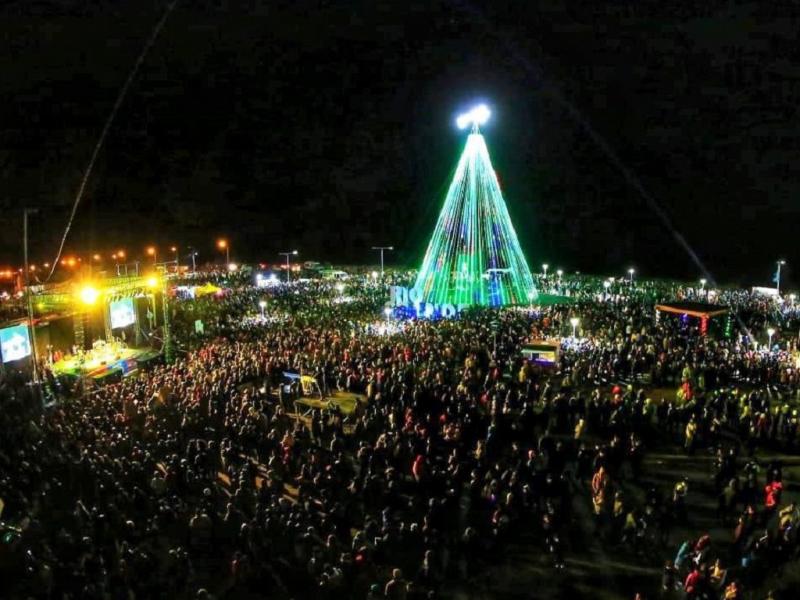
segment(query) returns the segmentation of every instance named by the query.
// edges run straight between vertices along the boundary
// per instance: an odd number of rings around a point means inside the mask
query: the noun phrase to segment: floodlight
[[[80,294],[80,298],[82,302],[87,305],[93,305],[97,300],[99,296],[99,291],[90,285],[88,285],[81,289]]]
[[[471,124],[476,127],[485,124],[488,120],[491,114],[491,112],[485,104],[480,104],[471,109],[469,112],[459,115],[456,120],[456,123],[459,129],[464,129]]]

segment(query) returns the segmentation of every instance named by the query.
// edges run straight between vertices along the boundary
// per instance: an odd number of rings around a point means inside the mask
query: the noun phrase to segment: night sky
[[[213,239],[228,235],[236,259],[274,261],[278,251],[297,248],[305,260],[363,263],[378,259],[369,246],[394,244],[393,261],[415,266],[421,259],[466,135],[453,126],[456,114],[477,99],[489,102],[494,114],[484,133],[515,225],[533,271],[543,262],[570,270],[621,275],[631,265],[644,275],[696,278],[704,275],[675,237],[677,230],[711,275],[721,281],[768,284],[777,258],[787,258],[787,282],[800,259],[796,233],[800,220],[800,6],[781,3],[653,1],[603,2],[494,2],[266,1],[236,2],[180,1],[144,62],[111,129],[78,213],[67,249],[140,252],[147,243],[197,245],[201,259],[214,258]],[[35,261],[52,260],[83,172],[117,94],[167,3],[163,1],[23,0],[0,8],[0,152],[1,262],[19,265],[22,206],[39,206],[30,248]]]

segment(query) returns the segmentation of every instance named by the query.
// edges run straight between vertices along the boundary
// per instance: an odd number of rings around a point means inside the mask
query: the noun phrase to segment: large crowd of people
[[[569,571],[572,558],[585,555],[589,542],[631,564],[657,568],[663,576],[618,587],[630,598],[788,598],[797,582],[786,576],[797,559],[799,513],[783,456],[798,452],[798,373],[796,351],[800,313],[791,299],[764,298],[752,292],[718,291],[711,301],[733,307],[731,325],[702,336],[696,321],[654,314],[654,303],[666,299],[709,300],[708,290],[670,284],[613,282],[577,277],[560,279],[557,291],[574,302],[544,307],[468,310],[451,320],[387,322],[385,285],[372,279],[356,283],[301,282],[261,289],[240,276],[220,280],[223,293],[173,303],[177,359],[107,386],[67,396],[45,410],[21,374],[5,372],[0,383],[0,566],[4,590],[13,597],[128,600],[146,598],[439,598],[482,589],[483,577],[531,539],[555,578]],[[714,468],[700,484],[686,473],[654,473],[648,454],[658,451],[689,461],[702,454]],[[522,346],[534,339],[559,339],[562,348],[555,366],[539,365],[523,357]],[[303,390],[287,383],[287,373],[313,380],[315,393],[334,402],[296,404]],[[766,343],[765,325],[777,330]],[[573,337],[572,317],[581,319]]]

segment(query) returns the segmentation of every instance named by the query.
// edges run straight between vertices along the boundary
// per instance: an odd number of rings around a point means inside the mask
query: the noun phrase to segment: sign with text
[[[390,286],[390,302],[393,307],[403,307],[411,310],[417,318],[435,319],[440,318],[454,318],[465,306],[457,306],[448,303],[440,304],[426,302],[422,301],[422,295],[419,289],[399,286]]]

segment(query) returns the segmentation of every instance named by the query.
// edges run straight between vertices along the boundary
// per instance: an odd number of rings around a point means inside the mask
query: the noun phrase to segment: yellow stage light
[[[90,285],[88,285],[81,289],[80,294],[80,298],[82,302],[87,305],[93,305],[97,300],[100,294],[98,290]]]
[[[152,276],[147,279],[147,283],[148,287],[153,288],[159,287],[158,286],[159,282],[157,277],[153,276]]]

